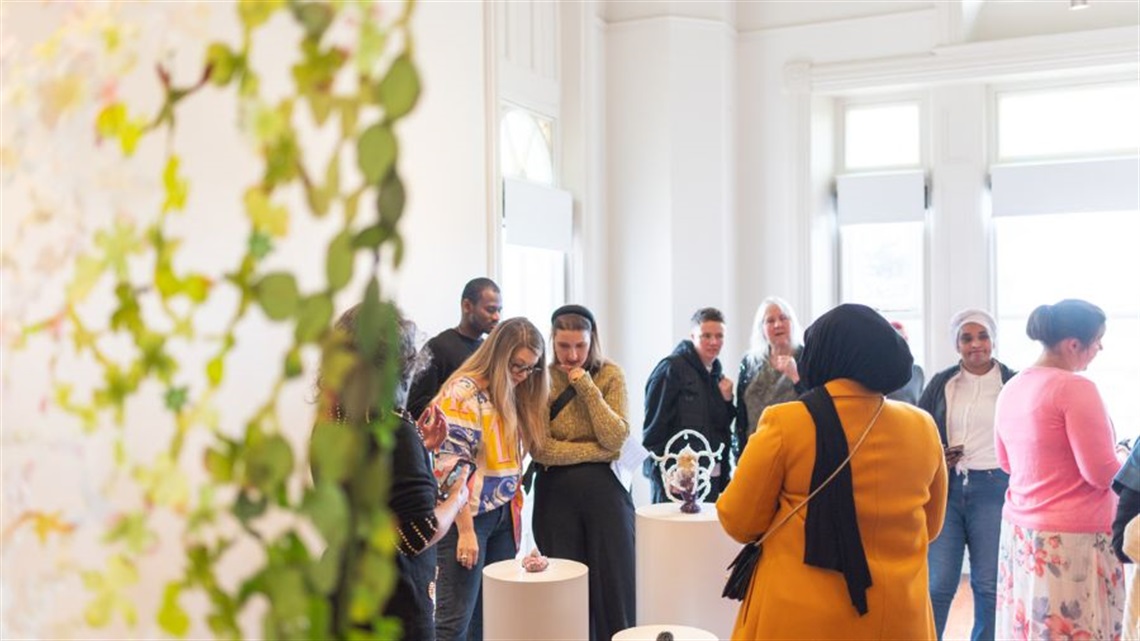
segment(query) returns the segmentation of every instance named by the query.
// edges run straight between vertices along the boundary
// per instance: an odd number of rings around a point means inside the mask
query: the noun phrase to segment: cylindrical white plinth
[[[483,625],[485,638],[497,640],[564,640],[589,638],[588,569],[586,565],[570,560],[551,558],[547,570],[529,574],[515,558],[487,565],[483,571]]]
[[[673,622],[708,630],[721,639],[729,640],[740,602],[720,597],[727,575],[726,570],[741,546],[725,534],[717,518],[715,505],[705,503],[698,514],[683,514],[677,502],[642,506],[636,510],[636,565],[637,621],[642,623]]]
[[[643,625],[623,630],[613,635],[612,641],[656,641],[658,635],[664,632],[671,632],[675,641],[718,641],[717,636],[710,632],[696,627],[677,625]]]

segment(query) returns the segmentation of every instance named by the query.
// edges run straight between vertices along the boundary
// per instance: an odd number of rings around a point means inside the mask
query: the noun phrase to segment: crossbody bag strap
[[[553,422],[558,415],[573,399],[577,394],[576,389],[572,384],[568,384],[567,388],[563,390],[550,406],[549,420]]]
[[[824,481],[790,512],[753,544],[760,547],[769,537],[784,525],[803,508],[841,472],[850,462],[852,458],[861,446],[880,415],[885,403],[885,398],[881,398],[877,409],[855,445],[851,450],[846,458]]]

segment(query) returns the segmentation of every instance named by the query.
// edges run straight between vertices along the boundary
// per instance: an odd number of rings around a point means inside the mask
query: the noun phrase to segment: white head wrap
[[[996,323],[994,319],[988,312],[979,309],[969,308],[958,312],[950,320],[951,336],[954,345],[957,346],[959,332],[964,325],[968,323],[975,323],[981,325],[986,328],[992,341],[996,341]]]

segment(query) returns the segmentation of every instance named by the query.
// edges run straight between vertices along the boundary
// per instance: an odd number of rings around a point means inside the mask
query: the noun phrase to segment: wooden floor
[[[957,641],[969,639],[973,624],[973,598],[969,583],[969,576],[964,574],[951,607],[943,637],[943,641]]]

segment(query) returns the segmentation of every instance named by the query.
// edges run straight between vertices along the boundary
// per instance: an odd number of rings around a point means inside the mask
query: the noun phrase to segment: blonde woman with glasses
[[[444,641],[482,637],[482,607],[481,576],[484,565],[513,558],[517,553],[521,521],[522,496],[519,487],[522,458],[540,438],[546,422],[548,388],[542,336],[534,325],[524,318],[512,318],[498,324],[477,351],[450,376],[421,418],[421,425],[446,425],[446,433],[436,457],[435,472],[442,488],[453,486],[452,476],[465,476],[470,492],[469,509],[461,511],[453,527],[439,542],[436,629],[437,638]]]

